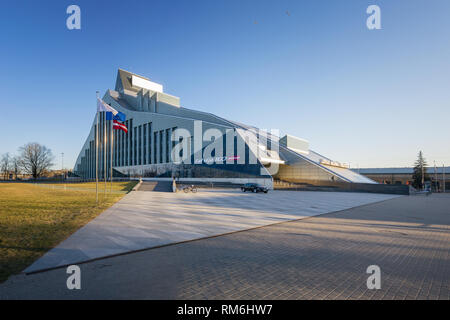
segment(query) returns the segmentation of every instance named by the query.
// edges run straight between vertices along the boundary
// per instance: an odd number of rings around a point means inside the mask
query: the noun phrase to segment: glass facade
[[[159,157],[159,163],[163,163],[163,138],[164,130],[160,130],[162,131],[159,131],[159,151],[158,149]]]
[[[143,141],[142,139],[143,145],[142,150],[143,160],[143,164],[147,164],[147,124],[144,124],[143,127],[143,133],[142,131],[143,137]]]
[[[165,132],[165,162],[168,163],[170,162],[170,156],[171,144],[170,133],[170,129],[166,129]]]
[[[320,180],[323,181],[330,181],[339,180],[336,176],[329,172],[305,160],[301,160],[293,164],[287,165],[280,165],[278,172],[275,176],[277,179],[294,182],[300,182]]]
[[[110,142],[111,122],[106,120],[104,113],[99,113],[98,129],[99,133],[98,158],[98,166],[99,180],[110,175],[111,164],[125,175],[149,177],[170,177],[174,176],[189,178],[265,178],[270,177],[263,169],[260,163],[248,163],[251,153],[247,144],[244,145],[245,156],[240,159],[228,160],[224,163],[205,163],[205,159],[195,163],[193,152],[194,147],[192,137],[186,137],[186,147],[190,150],[191,160],[181,164],[173,164],[172,151],[177,143],[183,144],[183,137],[179,137],[177,142],[171,139],[178,126],[172,126],[165,128],[155,128],[154,123],[150,122],[141,123],[135,126],[132,118],[125,121],[129,133],[118,130],[113,130],[114,141],[112,159]],[[281,165],[277,173],[274,177],[280,179],[289,181],[308,180],[331,180],[334,175],[321,167],[293,155],[286,158],[289,165]],[[91,179],[95,179],[96,165],[96,148],[95,139],[89,141],[77,166],[77,172],[80,176]],[[238,137],[232,134],[233,144],[234,155],[238,154]],[[227,134],[221,138],[222,149],[225,157],[227,148]],[[179,155],[182,160],[186,150],[181,150]],[[205,157],[216,156],[215,150]],[[96,122],[93,127],[94,133],[96,129]],[[104,145],[105,137],[107,142],[106,148]],[[133,168],[133,166],[141,166],[141,168]],[[121,171],[120,167],[127,167]],[[204,147],[201,154],[204,154]],[[241,163],[244,157],[245,162]]]
[[[151,164],[152,162],[152,122],[148,123],[148,163],[146,164]]]
[[[154,164],[158,163],[157,158],[157,140],[158,132],[155,131],[153,134],[154,138],[153,139],[153,157],[154,161],[153,162]]]
[[[139,171],[145,177],[168,177],[175,176],[179,177],[230,178],[242,178],[261,177],[261,164],[252,164],[246,163],[238,165],[235,160],[230,164],[207,164],[203,162],[194,164],[192,136],[187,138],[187,148],[191,150],[191,163],[173,164],[171,153],[177,142],[172,140],[172,134],[178,127],[172,127],[161,130],[153,131],[153,126],[151,122],[133,127],[133,118],[125,121],[128,130],[128,134],[120,130],[113,130],[114,143],[113,166],[118,167],[128,167],[145,165],[143,173]],[[104,114],[99,113],[99,153],[98,158],[99,178],[109,177],[111,165],[110,140],[111,121],[106,121]],[[95,178],[95,140],[91,140],[78,166],[78,173],[87,178]],[[247,161],[249,151],[247,146],[245,153]],[[183,157],[185,151],[181,149],[179,157]],[[224,151],[227,144],[224,137],[223,142]],[[133,168],[125,174],[133,175]],[[238,145],[235,143],[234,150],[236,155]],[[107,140],[106,149],[104,145],[105,135]],[[179,143],[183,143],[183,138],[179,137]],[[215,152],[212,152],[211,156],[215,156]]]
[[[138,165],[142,165],[142,127],[141,124],[138,128],[138,159],[137,163]]]
[[[132,161],[132,165],[137,165],[137,131],[137,127],[133,127],[133,146]]]

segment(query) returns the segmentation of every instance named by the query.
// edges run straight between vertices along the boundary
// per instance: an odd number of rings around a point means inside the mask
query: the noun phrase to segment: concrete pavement
[[[81,265],[81,290],[67,290],[66,284],[67,275],[64,268],[31,275],[21,275],[13,277],[0,286],[0,299],[36,298],[43,299],[446,299],[450,299],[450,195],[439,195],[402,197],[346,210],[217,237],[163,247],[101,260]],[[366,267],[375,264],[381,268],[381,290],[368,290],[366,286]]]
[[[107,256],[180,242],[203,238],[262,226],[284,221],[293,220],[394,198],[399,196],[392,195],[356,193],[272,191],[266,194],[243,193],[239,190],[200,189],[197,193],[177,193],[136,191],[129,194],[43,256],[25,270],[25,272],[32,272],[91,260]],[[143,189],[144,183],[139,190]]]

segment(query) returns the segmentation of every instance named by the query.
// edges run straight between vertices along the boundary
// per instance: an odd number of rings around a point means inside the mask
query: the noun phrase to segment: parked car
[[[243,192],[249,191],[257,193],[258,192],[262,192],[267,193],[269,189],[264,186],[259,185],[255,183],[247,183],[240,187]]]

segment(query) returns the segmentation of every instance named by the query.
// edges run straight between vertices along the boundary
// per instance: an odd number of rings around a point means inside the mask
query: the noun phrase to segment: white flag
[[[99,98],[97,100],[97,111],[100,112],[111,112],[114,116],[118,114],[118,111],[116,110]]]

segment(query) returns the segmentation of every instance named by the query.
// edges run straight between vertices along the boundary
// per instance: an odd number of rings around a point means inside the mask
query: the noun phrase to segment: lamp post
[[[434,166],[435,180],[434,178],[435,182],[434,181],[435,188],[435,192],[439,192],[437,190],[437,181],[438,183],[437,174],[436,162],[434,159]]]
[[[98,108],[97,106],[96,119],[96,123],[95,142],[95,168],[96,190],[96,204],[98,204],[98,183],[99,179],[98,174],[99,151],[99,115]],[[97,102],[98,104],[99,92],[100,91],[96,91],[96,94]]]
[[[446,184],[445,179],[445,168],[444,163],[442,167],[443,171],[442,173],[443,179],[443,189],[442,189],[445,194],[446,191],[446,187],[445,182]]]
[[[62,151],[61,156],[61,166],[62,178],[63,182],[65,180],[64,169],[64,154]]]

